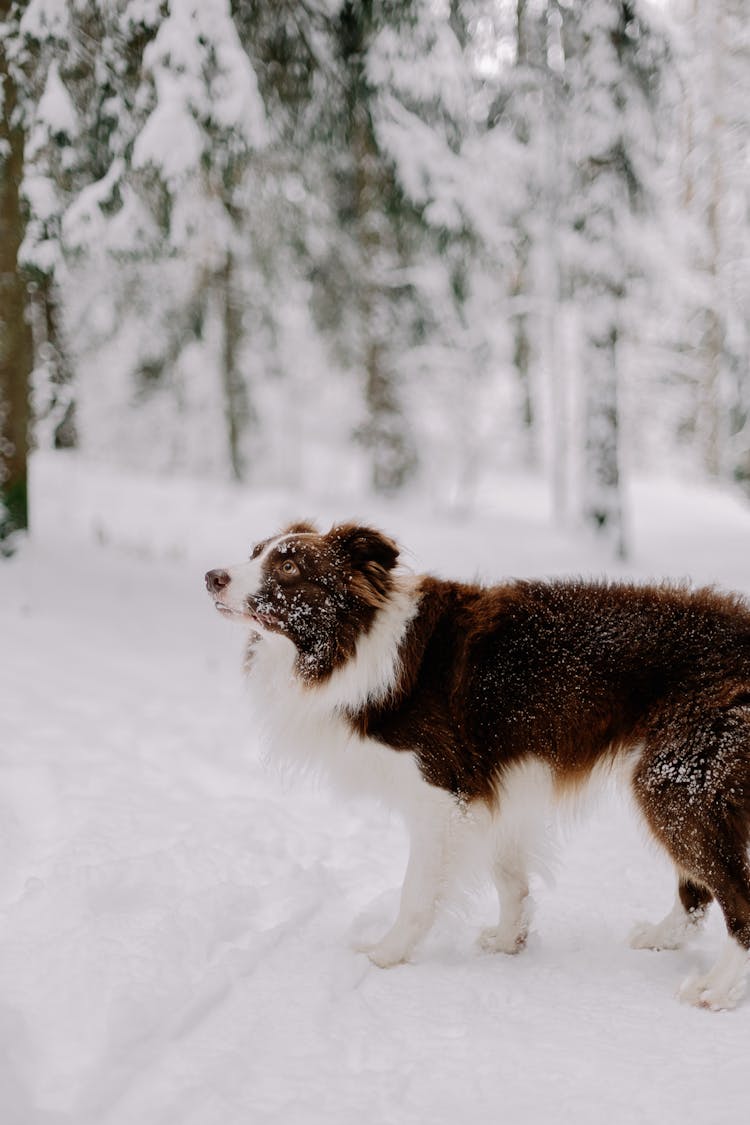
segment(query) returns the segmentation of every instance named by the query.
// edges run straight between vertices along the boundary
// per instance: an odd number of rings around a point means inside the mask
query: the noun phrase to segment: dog
[[[732,1008],[743,995],[750,943],[750,608],[742,597],[705,588],[564,580],[518,580],[488,587],[411,574],[399,565],[399,546],[376,528],[346,522],[324,533],[303,521],[256,545],[248,562],[206,574],[206,586],[220,613],[249,627],[246,663],[255,716],[270,744],[312,768],[325,770],[347,791],[373,794],[404,814],[411,841],[397,919],[385,936],[366,952],[382,968],[407,960],[428,931],[461,851],[486,864],[497,891],[500,921],[479,938],[484,950],[515,954],[525,946],[529,924],[529,869],[547,806],[583,789],[600,772],[615,768],[628,786],[650,834],[673,861],[677,885],[676,904],[661,922],[637,926],[630,941],[637,948],[676,948],[699,927],[714,897],[723,912],[728,935],[718,960],[706,975],[688,977],[678,993],[682,999],[708,1009]]]

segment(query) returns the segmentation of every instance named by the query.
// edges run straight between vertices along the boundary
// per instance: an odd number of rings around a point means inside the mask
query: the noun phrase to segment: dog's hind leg
[[[750,952],[748,945],[730,935],[725,943],[719,958],[707,974],[692,975],[685,980],[679,990],[679,998],[696,1006],[716,1010],[733,1009],[742,998],[746,990],[748,967]]]
[[[695,882],[687,876],[679,876],[678,891],[672,910],[658,923],[640,922],[634,927],[630,936],[630,945],[637,949],[663,950],[680,948],[686,940],[700,929],[705,918],[707,909],[713,898],[712,892]]]
[[[713,894],[724,913],[728,937],[719,959],[708,973],[685,980],[679,997],[699,1006],[714,1009],[733,1008],[744,993],[750,953],[750,867],[747,851],[750,834],[750,727],[746,708],[736,710],[723,709],[706,715],[697,727],[692,716],[674,715],[646,748],[633,778],[634,790],[650,827],[695,889],[683,892],[694,899],[700,887]]]
[[[376,945],[363,949],[378,967],[389,967],[407,960],[420,940],[426,935],[433,923],[446,878],[451,824],[455,813],[455,802],[447,792],[429,787],[424,798],[407,819],[410,835],[410,852],[400,899],[399,913],[392,927]]]
[[[529,920],[528,897],[529,889],[527,868],[521,849],[517,847],[505,851],[498,855],[493,866],[492,875],[499,901],[499,921],[497,926],[488,928],[481,932],[478,941],[481,948],[487,952],[518,953],[525,946],[528,934]]]
[[[547,823],[555,798],[554,780],[548,767],[541,761],[532,759],[506,769],[499,779],[491,833],[493,852],[490,870],[498,898],[499,924],[481,931],[478,941],[479,947],[488,952],[518,953],[525,947],[530,923],[529,873],[532,858],[537,869],[548,852]]]

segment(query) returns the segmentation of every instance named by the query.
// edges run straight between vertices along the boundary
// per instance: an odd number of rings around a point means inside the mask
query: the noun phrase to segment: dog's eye
[[[293,575],[299,573],[298,569],[295,563],[287,558],[282,565],[281,569],[283,573],[289,575]]]

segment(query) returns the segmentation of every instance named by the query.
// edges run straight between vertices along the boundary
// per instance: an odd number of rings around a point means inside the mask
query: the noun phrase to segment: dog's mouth
[[[260,628],[271,629],[278,625],[277,620],[269,613],[262,612],[250,606],[246,606],[242,609],[236,609],[217,599],[214,603],[215,607],[223,616],[250,624]]]
[[[223,602],[216,600],[214,603],[215,607],[223,616],[251,620],[250,614],[246,612],[234,609]]]

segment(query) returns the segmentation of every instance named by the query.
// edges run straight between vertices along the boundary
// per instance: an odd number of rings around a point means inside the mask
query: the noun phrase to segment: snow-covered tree
[[[398,27],[405,5],[358,4],[347,0],[336,9],[331,9],[325,19],[326,60],[327,100],[318,106],[322,117],[316,134],[318,167],[313,174],[325,201],[325,241],[312,248],[311,269],[315,279],[315,302],[318,324],[330,339],[334,360],[360,381],[364,409],[355,435],[369,455],[374,489],[387,492],[401,487],[415,471],[416,451],[405,414],[400,357],[407,340],[411,298],[408,282],[399,274],[408,259],[409,224],[412,218],[393,175],[393,166],[380,146],[373,119],[376,86],[367,66],[373,44],[383,27]]]
[[[637,281],[650,266],[642,251],[643,237],[656,202],[653,194],[658,158],[655,129],[665,46],[660,36],[647,25],[641,5],[633,0],[593,0],[585,5],[562,8],[562,43],[565,54],[565,111],[562,143],[567,176],[559,209],[562,294],[567,304],[573,347],[569,360],[576,364],[580,383],[582,441],[581,506],[585,522],[609,534],[620,554],[625,550],[620,482],[621,390],[619,351],[629,325],[628,305]]]
[[[407,416],[414,431],[422,463],[422,480],[433,480],[449,501],[465,503],[470,497],[487,427],[488,333],[480,310],[483,262],[478,218],[487,199],[487,188],[478,186],[467,154],[480,131],[470,112],[477,83],[468,59],[468,32],[455,5],[422,0],[407,7],[408,16],[380,28],[368,52],[367,72],[372,91],[371,100],[373,129],[381,152],[390,165],[400,207],[401,230],[400,257],[390,262],[393,292],[407,312],[399,365]]]
[[[123,179],[138,114],[140,54],[158,16],[159,4],[84,0],[71,6],[52,0],[30,0],[20,22],[20,46],[25,75],[25,110],[29,132],[24,192],[29,208],[29,223],[21,257],[31,278],[35,351],[34,400],[37,433],[43,444],[70,445],[76,441],[74,365],[81,354],[73,354],[64,323],[69,310],[61,292],[76,285],[69,272],[72,258],[102,254],[112,238],[115,245],[122,245],[125,225],[132,221],[134,242],[138,236],[138,225]],[[110,227],[103,212],[89,226],[72,224],[68,241],[64,225],[80,201],[105,200],[110,216],[123,211]]]
[[[233,23],[228,0],[212,0],[198,5],[189,0],[173,0],[142,60],[153,85],[153,106],[133,145],[132,171],[154,172],[164,190],[166,248],[192,276],[187,304],[193,318],[216,320],[220,345],[220,369],[229,461],[233,475],[240,480],[245,474],[248,451],[248,427],[252,414],[248,384],[239,366],[244,306],[253,300],[245,284],[247,260],[252,254],[253,234],[266,216],[253,212],[260,169],[255,162],[269,140],[269,130],[254,71]]]
[[[745,481],[750,474],[750,332],[750,240],[748,236],[750,200],[747,154],[750,143],[750,28],[745,0],[722,0],[716,3],[694,0],[674,4],[681,36],[683,85],[681,148],[681,206],[692,225],[691,258],[693,289],[685,309],[691,350],[694,360],[690,374],[695,435],[701,460],[709,475],[735,476]]]
[[[292,0],[168,0],[31,0],[21,7],[9,38],[19,70],[27,142],[23,192],[29,218],[20,256],[31,282],[36,433],[43,445],[81,443],[91,452],[146,461],[151,467],[212,471],[261,482],[368,481],[381,491],[425,484],[441,503],[468,503],[508,464],[543,465],[550,474],[557,509],[578,513],[622,547],[620,468],[637,457],[666,458],[700,449],[708,470],[747,477],[750,422],[746,142],[747,33],[740,0],[678,0],[655,6],[644,0]]]

